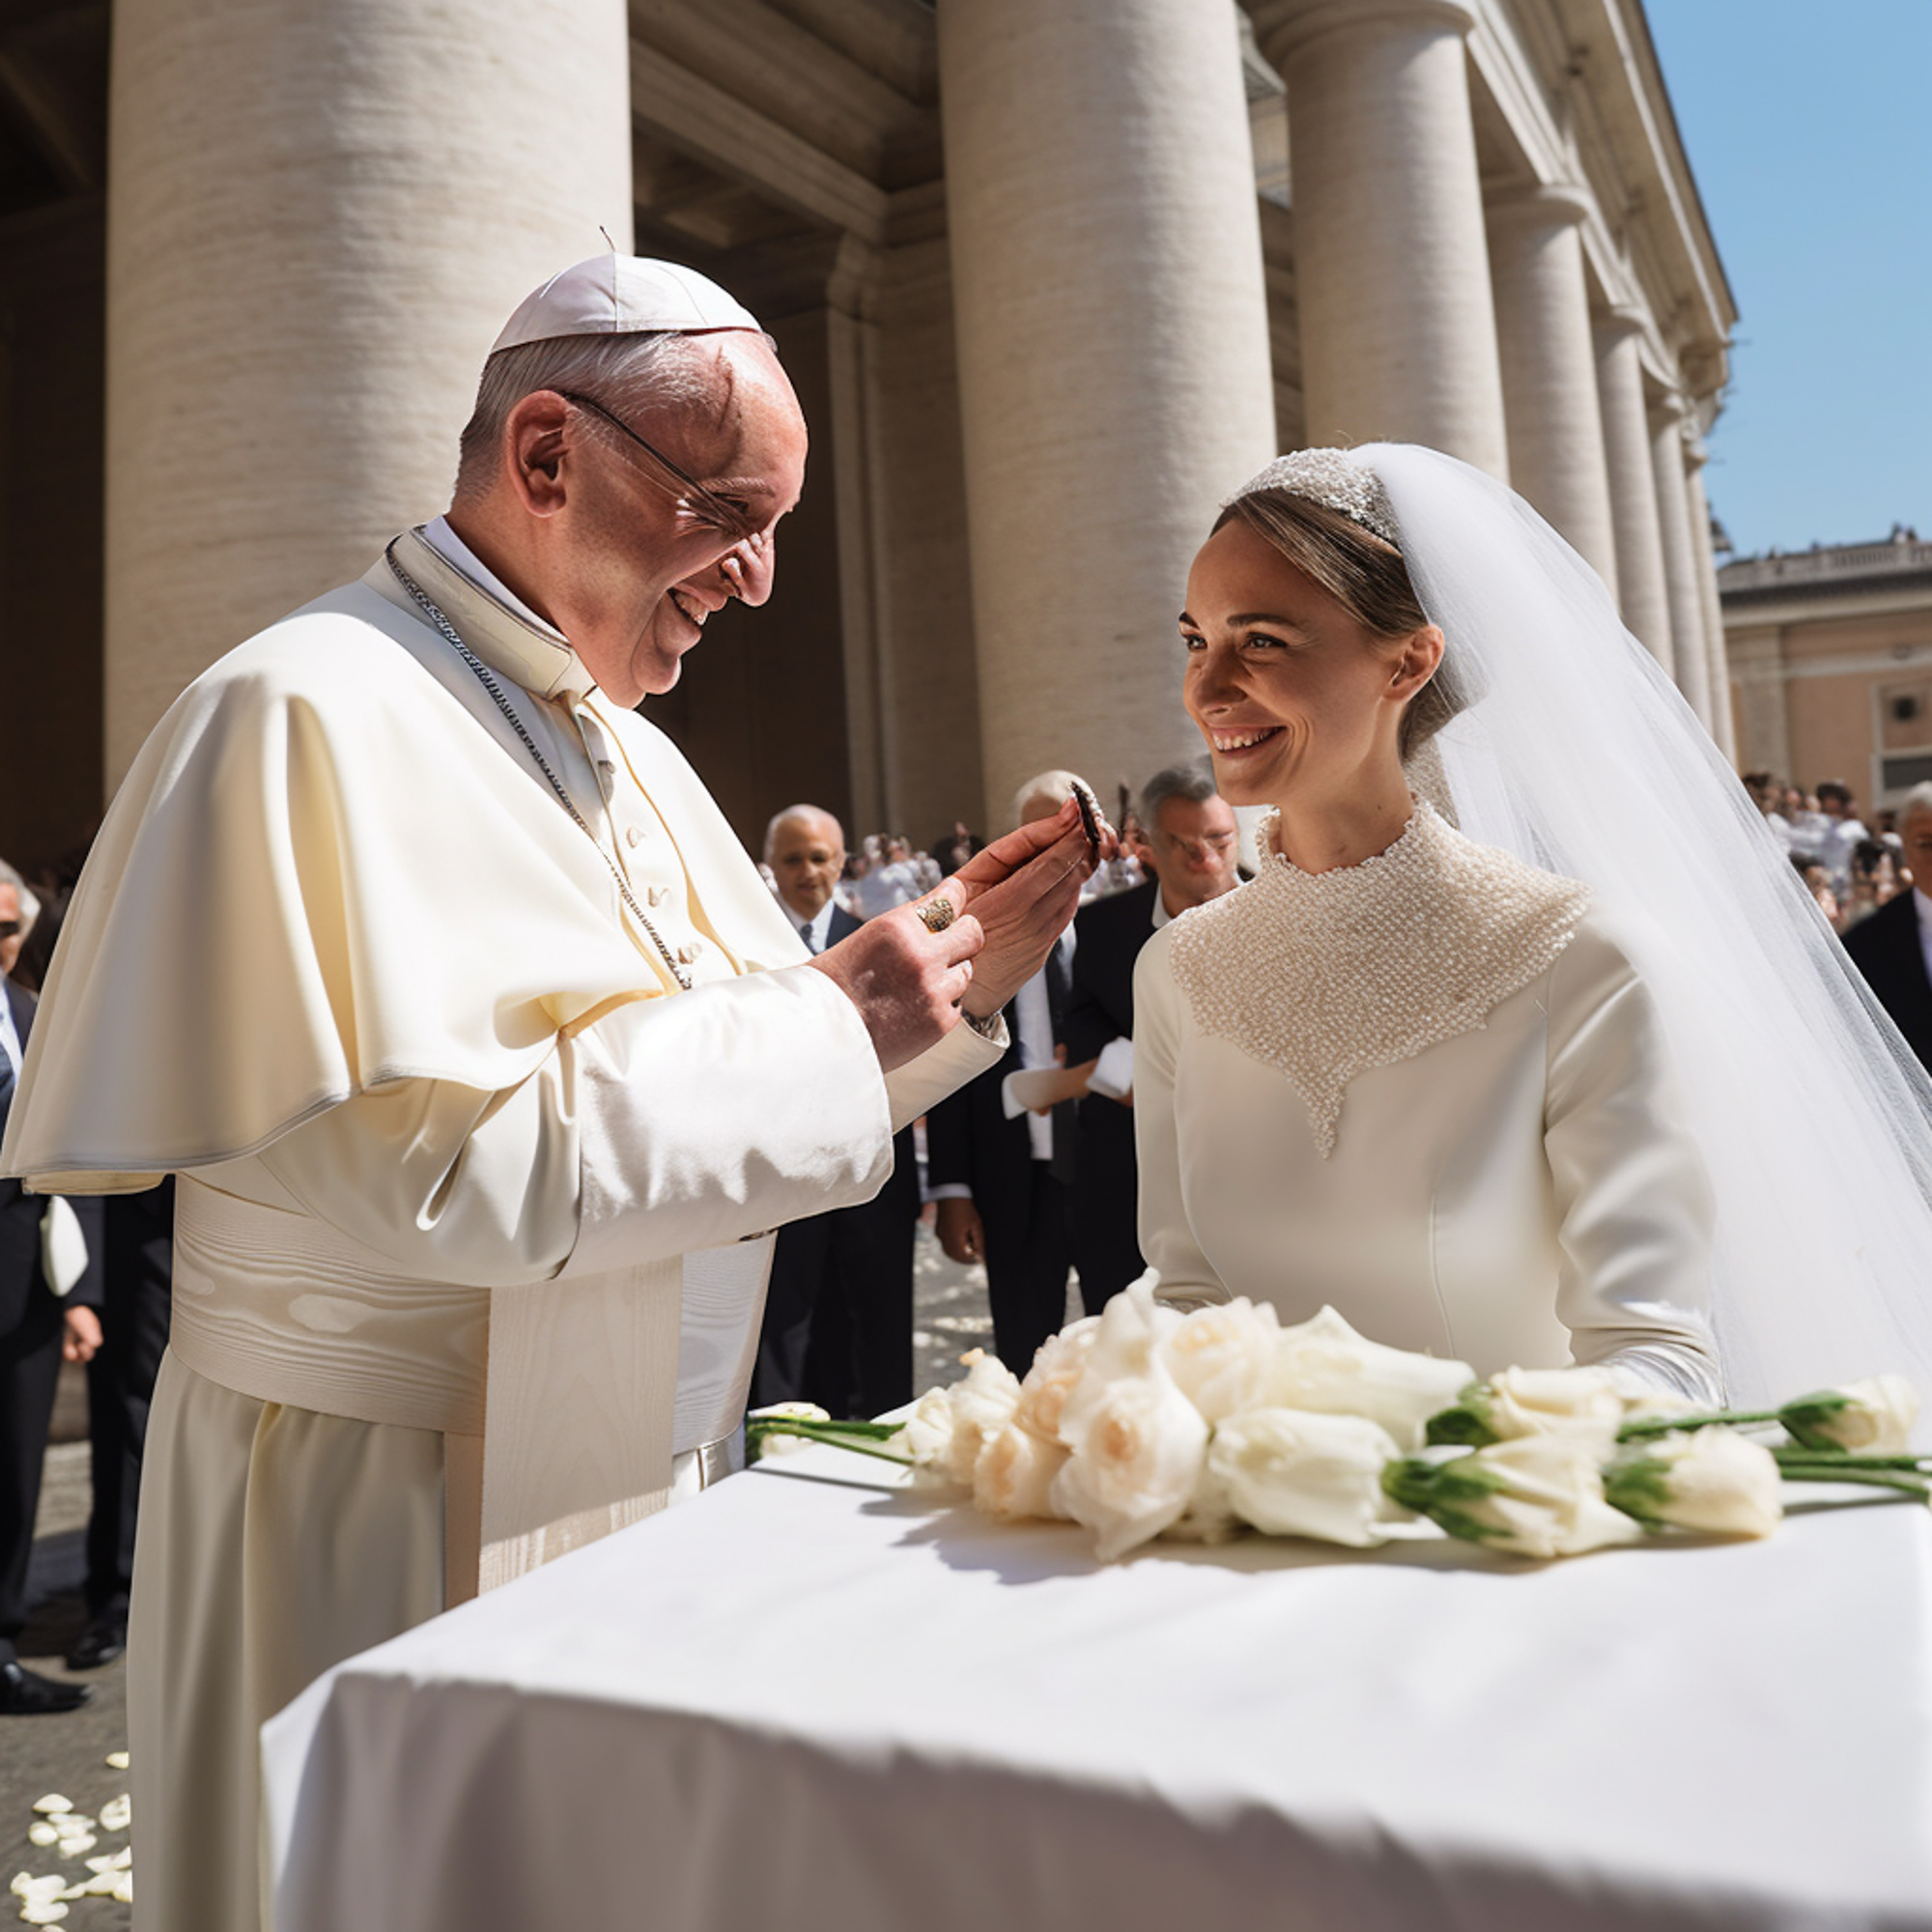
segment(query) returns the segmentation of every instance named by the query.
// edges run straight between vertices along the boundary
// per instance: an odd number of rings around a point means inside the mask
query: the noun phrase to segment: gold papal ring
[[[933,934],[943,933],[954,922],[957,915],[950,897],[939,896],[917,907],[916,912],[923,924]]]

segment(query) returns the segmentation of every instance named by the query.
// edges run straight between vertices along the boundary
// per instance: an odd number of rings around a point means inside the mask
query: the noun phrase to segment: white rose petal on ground
[[[99,1822],[104,1831],[117,1832],[128,1829],[131,1816],[131,1804],[129,1795],[124,1794],[104,1804],[99,1813]]]
[[[128,1750],[124,1749],[109,1752],[103,1761],[108,1768],[125,1771],[129,1768],[130,1758]]]
[[[50,1816],[71,1812],[74,1807],[70,1800],[60,1794],[49,1794],[36,1801],[32,1808],[37,1813]]]
[[[1370,1547],[1385,1540],[1385,1524],[1408,1516],[1391,1503],[1382,1491],[1382,1471],[1401,1452],[1386,1429],[1367,1417],[1262,1407],[1234,1418],[1218,1429],[1208,1454],[1209,1469],[1225,1481],[1233,1509],[1248,1523],[1269,1535],[1308,1537],[1356,1548]]]
[[[1094,1529],[1100,1559],[1110,1561],[1155,1536],[1182,1516],[1198,1486],[1206,1457],[1209,1429],[1194,1406],[1157,1364],[1145,1376],[1121,1376],[1096,1383],[1085,1378],[1068,1403],[1061,1430],[1073,1453],[1053,1482],[1050,1500],[1057,1511]]]
[[[1281,1330],[1261,1405],[1303,1411],[1366,1416],[1382,1426],[1404,1451],[1420,1446],[1427,1420],[1450,1405],[1475,1378],[1468,1364],[1384,1347],[1360,1336],[1332,1307],[1324,1307],[1308,1321]]]
[[[1782,1518],[1782,1476],[1776,1458],[1766,1447],[1727,1429],[1714,1427],[1649,1439],[1627,1450],[1604,1474],[1605,1498],[1640,1521],[1667,1524],[1709,1534],[1761,1538],[1773,1534]]]
[[[982,1513],[1003,1520],[1054,1518],[1058,1513],[1051,1504],[1051,1485],[1069,1457],[1066,1448],[1022,1428],[1015,1420],[984,1443],[974,1472],[974,1504]]]
[[[15,1874],[10,1889],[14,1895],[28,1902],[52,1898],[64,1888],[66,1880],[58,1875],[35,1876],[23,1870]]]
[[[1189,1311],[1158,1346],[1160,1359],[1177,1384],[1211,1424],[1255,1406],[1271,1370],[1280,1330],[1274,1307],[1240,1298]]]
[[[97,1835],[91,1832],[84,1832],[63,1838],[58,1847],[59,1856],[66,1858],[75,1858],[93,1849],[99,1841]]]
[[[54,1845],[61,1835],[52,1825],[44,1821],[39,1821],[30,1827],[27,1834],[30,1844],[43,1848]]]
[[[20,1908],[19,1918],[27,1923],[40,1925],[58,1923],[67,1918],[71,1909],[69,1905],[51,1899],[45,1902],[33,1902],[25,1904]]]

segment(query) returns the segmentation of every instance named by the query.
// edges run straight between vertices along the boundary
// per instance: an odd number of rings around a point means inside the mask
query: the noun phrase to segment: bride
[[[1185,705],[1210,748],[1219,790],[1236,805],[1266,806],[1254,883],[1164,927],[1142,952],[1135,981],[1141,1243],[1163,1298],[1181,1306],[1244,1293],[1300,1321],[1328,1301],[1375,1340],[1467,1360],[1478,1369],[1602,1363],[1698,1401],[1762,1398],[1896,1367],[1931,1389],[1932,1090],[1850,968],[1704,731],[1618,619],[1603,583],[1517,497],[1454,459],[1406,445],[1280,458],[1231,500],[1192,567],[1181,619]]]

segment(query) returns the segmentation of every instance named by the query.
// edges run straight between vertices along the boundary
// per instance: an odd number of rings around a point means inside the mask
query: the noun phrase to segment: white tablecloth
[[[1796,1517],[1771,1544],[1610,1552],[1537,1569],[1444,1544],[1397,1546],[1366,1558],[1259,1541],[1209,1553],[1170,1545],[1103,1568],[1070,1526],[1002,1527],[893,1488],[894,1471],[818,1449],[753,1471],[363,1655],[323,1679],[265,1731],[277,1932],[1116,1932],[1257,1926],[1364,1931],[1932,1927],[1932,1517],[1901,1503]]]

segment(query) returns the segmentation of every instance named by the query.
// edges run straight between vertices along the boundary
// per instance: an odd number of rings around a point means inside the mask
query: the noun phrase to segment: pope
[[[1001,1011],[1070,919],[1095,855],[1071,807],[989,847],[924,901],[891,912],[811,959],[693,770],[633,707],[670,687],[716,610],[771,595],[778,529],[803,485],[807,426],[768,336],[725,291],[680,267],[611,254],[560,273],[518,308],[486,362],[448,514],[397,536],[367,572],[230,651],[184,694],[156,728],[112,807],[70,912],[8,1127],[0,1166],[43,1192],[126,1192],[178,1175],[174,1325],[150,1421],[129,1638],[129,1721],[143,1927],[235,1932],[257,1925],[258,1726],[330,1664],[712,1481],[732,1463],[777,1225],[871,1197],[891,1171],[893,1132],[1002,1055]]]

